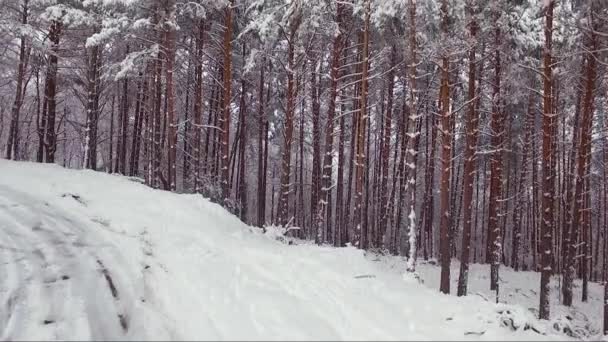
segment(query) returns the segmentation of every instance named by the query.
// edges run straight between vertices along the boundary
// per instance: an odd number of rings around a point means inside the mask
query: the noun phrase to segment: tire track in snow
[[[6,247],[9,246],[17,246],[16,242],[6,234],[0,234],[0,240],[3,245],[2,252],[2,273],[4,276],[0,278],[0,340],[8,340],[7,332],[10,324],[14,323],[13,317],[17,308],[17,304],[20,298],[23,297],[23,288],[19,286],[22,283],[26,276],[24,272],[26,269],[24,262],[25,258],[24,254],[28,252],[15,247]],[[2,211],[0,211],[0,222],[2,222]],[[2,224],[3,232],[7,228]]]
[[[85,233],[89,234],[70,214],[48,204],[9,188],[0,186],[0,203],[11,203],[0,207],[0,224],[3,228],[0,233],[4,245],[24,251],[20,266],[15,261],[15,252],[4,252],[8,262],[13,285],[17,290],[9,291],[5,304],[0,313],[0,336],[4,339],[26,338],[30,337],[64,339],[77,337],[93,339],[125,339],[124,333],[128,331],[129,319],[125,309],[130,304],[127,297],[125,302],[117,295],[121,284],[112,279],[111,272],[104,264],[95,245],[87,243]],[[41,332],[40,336],[18,336],[31,329],[22,329],[33,324],[43,325],[33,329]],[[96,245],[106,248],[111,246],[95,235]],[[48,302],[46,309],[42,308],[44,302]],[[40,308],[32,312],[31,308]]]
[[[31,333],[36,334],[31,338],[61,338],[62,330],[66,332],[69,327],[62,319],[71,308],[66,308],[66,298],[69,298],[72,291],[72,285],[62,266],[66,258],[71,257],[66,250],[51,243],[41,232],[47,231],[46,222],[28,212],[24,206],[12,206],[20,210],[5,210],[3,214],[4,236],[10,239],[14,246],[19,246],[22,250],[26,251],[21,261],[21,268],[26,271],[26,275],[20,277],[17,285],[21,292],[15,297],[17,301],[16,306],[24,308],[18,312],[24,312],[22,316],[16,317],[11,328],[8,320],[4,332],[4,338],[9,339],[26,337],[17,334]],[[16,310],[12,307],[9,312]],[[4,200],[9,199],[3,195]],[[35,329],[32,325],[38,325]]]

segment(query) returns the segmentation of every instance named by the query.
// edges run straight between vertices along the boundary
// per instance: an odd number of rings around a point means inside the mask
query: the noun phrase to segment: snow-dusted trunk
[[[440,98],[440,110],[441,116],[439,130],[442,136],[441,161],[440,210],[440,258],[441,268],[440,291],[447,294],[450,294],[450,265],[451,261],[450,246],[450,196],[451,162],[452,138],[450,120],[451,115],[449,81],[449,59],[448,52],[444,51],[442,56]],[[443,0],[441,5],[442,21],[442,34],[447,38],[449,27],[448,0]]]
[[[282,153],[279,202],[279,211],[278,216],[280,225],[287,225],[291,220],[289,209],[289,201],[291,190],[291,155],[293,138],[294,118],[296,102],[295,68],[295,42],[297,30],[300,22],[299,14],[296,14],[290,23],[288,50],[287,81],[287,106],[285,115],[284,130],[283,134],[284,138]]]
[[[28,61],[31,48],[26,46],[27,44],[25,36],[21,36],[20,42],[19,61],[17,75],[16,92],[11,113],[11,119],[9,129],[9,133],[6,150],[6,159],[19,159],[19,132],[20,110],[23,103],[23,95],[25,91],[23,85]],[[23,0],[22,11],[22,17],[21,24],[25,26],[28,20],[29,0]]]
[[[139,173],[139,166],[142,137],[142,131],[147,130],[148,122],[148,117],[149,109],[148,111],[149,85],[149,77],[151,73],[151,68],[149,62],[144,69],[144,74],[140,76],[140,82],[138,88],[138,93],[141,87],[141,91],[136,104],[136,120],[134,124],[134,134],[133,134],[130,164],[130,174],[136,177]],[[144,159],[146,155],[144,152]]]
[[[471,47],[469,51],[468,93],[467,103],[468,108],[465,125],[466,135],[466,144],[464,148],[463,185],[462,203],[463,211],[463,226],[461,255],[457,294],[459,296],[463,296],[467,294],[468,277],[471,241],[472,214],[473,210],[472,206],[473,186],[474,177],[476,162],[476,152],[478,132],[478,113],[476,109],[476,73],[477,25],[474,8],[474,1],[467,2],[467,9],[469,17],[469,43]]]
[[[257,115],[258,121],[258,160],[257,205],[258,210],[257,215],[257,225],[262,228],[265,224],[266,208],[266,188],[265,183],[266,175],[264,154],[265,155],[264,141],[266,141],[265,136],[267,135],[266,128],[265,99],[264,95],[265,89],[265,79],[266,57],[264,56],[261,64],[258,91],[258,111]]]
[[[581,271],[583,280],[582,289],[582,302],[588,301],[588,275],[590,238],[589,199],[590,191],[588,183],[590,174],[591,148],[591,140],[593,120],[595,86],[595,82],[597,75],[597,52],[598,46],[596,30],[599,28],[594,24],[594,20],[591,16],[592,29],[587,44],[587,51],[591,51],[587,54],[585,89],[582,111],[580,141],[577,167],[573,223],[578,226],[582,233],[581,246],[582,250],[581,257]],[[572,259],[571,264],[575,256],[571,255]]]
[[[188,62],[186,68],[186,74],[187,72],[184,94],[185,98],[183,108],[182,110],[184,114],[183,118],[182,157],[182,191],[192,190],[191,183],[192,178],[191,174],[193,157],[193,141],[191,131],[192,131],[193,123],[191,108],[194,107],[191,105],[192,99],[192,80],[195,75],[192,68],[193,62],[193,55],[194,43],[195,37],[189,37],[188,56]],[[176,120],[180,121],[179,116]],[[196,30],[194,30],[194,34],[196,35]]]
[[[417,143],[420,132],[418,123],[419,119],[418,110],[417,67],[418,62],[417,57],[417,43],[416,34],[417,30],[416,23],[416,0],[409,0],[409,33],[410,55],[409,76],[409,120],[407,136],[409,138],[407,145],[402,146],[402,148],[407,147],[406,160],[407,174],[407,193],[406,198],[408,202],[408,226],[409,252],[407,268],[409,272],[415,272],[417,252],[417,231],[416,222],[417,222],[415,209],[416,205],[416,179]]]
[[[137,85],[137,90],[135,106],[135,116],[133,126],[133,133],[131,139],[131,153],[129,159],[129,176],[135,176],[138,174],[139,170],[138,166],[139,156],[138,142],[141,138],[141,131],[143,123],[143,108],[144,106],[142,102],[144,101],[143,85],[145,81],[143,73],[140,71],[138,76]]]
[[[553,26],[553,16],[555,0],[548,0],[545,9],[545,26],[544,31],[545,37],[545,41],[543,61],[543,117],[542,124],[543,130],[542,149],[543,157],[541,162],[542,166],[542,218],[540,234],[541,242],[541,273],[540,288],[539,311],[539,318],[548,320],[550,316],[549,294],[550,290],[550,279],[552,272],[553,238],[552,236],[553,228],[554,184],[555,174],[553,168],[553,160],[555,156],[553,149],[554,132],[555,120],[553,108],[552,90],[553,76],[552,40]]]
[[[220,169],[222,196],[222,203],[228,204],[230,200],[229,173],[229,144],[230,138],[231,106],[231,92],[232,74],[231,70],[232,56],[233,0],[230,0],[226,6],[224,12],[225,17],[224,19],[223,48],[223,96],[221,126],[220,159],[219,165]]]
[[[44,147],[46,131],[47,102],[47,98],[46,96],[48,84],[45,79],[43,94],[42,107],[42,112],[38,107],[37,124],[38,146],[36,156],[36,161],[40,163],[43,162],[44,156]],[[40,90],[38,84],[37,92],[38,102],[40,107]],[[39,82],[40,69],[37,72]]]
[[[209,96],[209,107],[207,121],[207,126],[215,128],[206,130],[203,155],[202,170],[202,174],[207,178],[213,179],[216,175],[216,147],[217,141],[216,137],[218,132],[217,125],[217,120],[220,97],[220,93],[222,74],[221,68],[217,65],[215,72],[217,81],[214,83]]]
[[[119,120],[120,126],[120,133],[118,137],[117,146],[117,150],[118,156],[116,164],[115,171],[126,176],[127,140],[129,116],[129,79],[125,76],[122,82],[122,88],[121,107]],[[127,44],[126,52],[127,56],[129,53],[129,47]]]
[[[425,174],[425,194],[423,204],[424,230],[425,234],[423,244],[423,251],[425,260],[434,255],[433,251],[434,233],[433,235],[434,219],[434,198],[433,194],[435,189],[435,161],[437,129],[437,125],[434,112],[429,112],[427,118],[427,137],[430,141],[427,151],[427,160]],[[423,230],[421,226],[419,230]]]
[[[366,162],[365,157],[366,126],[368,119],[367,107],[368,101],[368,91],[369,51],[370,11],[371,1],[367,0],[365,5],[365,13],[364,26],[362,34],[362,42],[361,70],[359,102],[359,109],[357,113],[356,136],[355,167],[354,212],[353,223],[355,231],[355,246],[366,249],[368,243],[366,231],[367,227],[363,227],[363,191]]]
[[[45,93],[46,109],[46,115],[44,119],[44,136],[43,140],[44,152],[44,161],[47,163],[55,163],[55,154],[57,147],[57,141],[55,127],[56,111],[57,99],[56,101],[58,66],[58,58],[60,37],[63,24],[57,20],[53,20],[51,24],[48,37],[51,44],[51,48],[48,60],[48,65],[46,79],[46,89]]]
[[[84,155],[84,163],[85,168],[96,170],[97,166],[97,152],[96,154],[97,138],[98,100],[99,96],[98,92],[99,84],[99,46],[96,45],[90,48],[87,70],[87,93],[86,116],[85,134]]]
[[[404,206],[403,204],[406,190],[405,188],[407,179],[406,168],[406,157],[407,147],[410,139],[407,134],[409,127],[410,121],[407,116],[407,101],[403,101],[401,123],[398,135],[400,136],[399,161],[396,168],[397,176],[395,177],[394,190],[394,196],[396,197],[396,201],[394,205],[396,208],[395,218],[390,238],[391,240],[390,246],[391,252],[395,255],[399,254],[401,245],[400,242],[403,214]]]
[[[563,267],[562,303],[567,306],[571,306],[573,297],[572,291],[572,287],[575,274],[575,263],[577,231],[578,226],[573,224],[575,205],[576,179],[575,175],[576,169],[576,157],[579,143],[581,102],[582,94],[578,93],[573,124],[572,144],[569,159],[570,161],[566,184],[567,189],[566,194],[566,206],[564,222],[562,243]],[[584,65],[580,73],[584,75]]]
[[[488,214],[489,215],[488,230],[488,237],[490,241],[490,260],[491,264],[490,285],[490,289],[498,292],[498,276],[501,254],[501,229],[499,225],[499,221],[500,217],[507,217],[500,212],[501,201],[503,196],[502,181],[503,174],[502,155],[504,135],[504,117],[500,103],[502,102],[501,91],[501,58],[500,54],[501,38],[501,30],[499,21],[501,12],[499,8],[495,8],[495,49],[493,93],[492,98],[491,137],[491,145],[492,151],[490,163],[490,188]]]
[[[357,125],[358,125],[357,115],[359,108],[360,77],[357,77],[352,86],[352,95],[347,95],[351,104],[350,127],[350,141],[348,167],[348,178],[346,184],[346,199],[344,211],[343,225],[349,232],[349,242],[355,243],[356,234],[352,219],[352,206],[353,198],[352,193],[354,188],[353,183],[356,154]],[[352,64],[356,76],[361,75],[362,66],[359,61],[362,49],[362,34],[356,34],[357,40],[354,62]],[[354,49],[346,44],[346,38],[344,49]],[[344,51],[345,58],[351,54]]]
[[[310,215],[314,228],[314,221],[318,205],[320,193],[320,189],[322,185],[321,178],[321,165],[323,160],[321,157],[321,137],[320,108],[320,90],[318,72],[321,65],[318,61],[317,63],[311,63],[310,76],[311,90],[312,127],[312,139],[313,149],[312,156],[311,189],[310,194],[311,198]]]
[[[151,165],[152,161],[152,157],[151,153],[152,149],[152,142],[153,130],[152,126],[153,120],[152,116],[154,104],[154,97],[151,93],[154,85],[153,81],[154,71],[154,63],[150,61],[147,63],[144,82],[144,86],[145,90],[143,94],[144,98],[142,112],[143,110],[143,128],[144,132],[143,141],[143,148],[142,152],[143,156],[142,163],[143,161],[143,172],[145,184],[150,185],[152,178],[152,169]]]
[[[337,238],[335,242],[335,246],[344,246],[348,240],[348,228],[343,223],[344,212],[345,210],[343,203],[344,191],[344,175],[345,169],[344,165],[345,157],[345,132],[346,128],[345,123],[345,118],[342,114],[340,118],[338,151],[337,183],[336,206],[335,227]],[[345,109],[345,104],[341,104],[341,113],[344,113]]]
[[[332,54],[332,60],[330,73],[331,77],[330,84],[330,92],[325,133],[325,151],[323,155],[321,174],[321,186],[319,193],[319,202],[317,206],[317,212],[314,218],[316,230],[315,239],[317,243],[321,243],[327,227],[331,221],[330,197],[332,189],[333,153],[333,149],[334,121],[336,109],[336,101],[339,78],[340,61],[342,54],[342,21],[343,5],[337,2],[336,19],[339,28],[338,33],[334,38]],[[341,206],[341,200],[335,206]],[[347,241],[341,241],[340,245],[346,242]],[[342,240],[343,235],[338,239]]]
[[[295,215],[297,219],[299,230],[296,232],[298,237],[304,238],[304,234],[307,230],[306,219],[306,214],[304,200],[305,191],[304,178],[304,168],[305,164],[304,153],[304,143],[305,139],[304,134],[305,128],[306,98],[304,95],[300,103],[300,112],[299,135],[299,144],[298,151],[299,157],[298,178],[298,182],[297,205],[293,204],[296,211]],[[304,63],[302,68],[303,72],[298,83],[298,88],[302,87],[302,92],[305,93],[305,76],[304,76],[306,68]]]
[[[194,142],[193,147],[194,151],[193,155],[194,159],[194,191],[197,193],[201,193],[202,188],[201,171],[202,173],[201,166],[202,161],[201,154],[202,124],[203,106],[203,91],[202,87],[203,83],[203,68],[202,63],[205,32],[205,27],[203,21],[199,20],[197,24],[197,32],[195,40],[195,86],[193,104],[194,128]]]
[[[114,152],[113,148],[114,132],[115,100],[116,96],[114,93],[112,96],[111,105],[110,121],[109,144],[109,149],[108,162],[109,164],[107,170],[109,173],[113,173]]]
[[[164,36],[164,52],[166,60],[165,76],[166,86],[166,99],[168,126],[168,180],[169,190],[176,191],[176,156],[177,134],[177,120],[175,110],[175,89],[174,82],[175,46],[175,37],[176,15],[175,0],[170,0],[166,2],[165,15],[165,21],[163,24]]]
[[[239,168],[238,187],[239,213],[240,220],[247,223],[247,213],[248,209],[247,194],[247,181],[246,156],[245,158],[246,151],[246,147],[248,143],[247,138],[247,104],[246,100],[247,88],[247,80],[242,76],[241,81],[241,90],[239,108],[240,133],[239,144]],[[242,49],[242,55],[244,59],[246,55],[246,46],[243,42]]]
[[[163,63],[160,50],[155,59],[155,69],[154,82],[155,86],[154,101],[154,117],[152,125],[153,125],[152,164],[152,180],[151,185],[155,188],[159,188],[162,176],[161,163],[162,158],[161,143],[161,114],[162,92],[162,75]]]
[[[521,226],[524,220],[524,206],[528,198],[528,191],[526,187],[526,181],[529,168],[528,166],[531,147],[532,132],[534,128],[534,119],[535,115],[534,110],[534,102],[535,94],[531,92],[528,96],[528,107],[525,119],[524,130],[524,137],[522,149],[522,156],[523,154],[519,175],[519,187],[518,185],[519,192],[513,216],[513,233],[511,261],[511,265],[515,271],[519,271],[521,257],[520,256],[523,235]]]
[[[379,216],[378,239],[382,239],[388,231],[389,213],[388,214],[389,204],[389,193],[388,188],[389,172],[390,150],[390,145],[392,129],[392,124],[393,106],[395,77],[394,67],[396,63],[396,58],[397,52],[394,44],[391,49],[388,77],[387,94],[387,101],[384,118],[383,126],[381,156],[381,162],[380,189],[379,196],[380,203]]]

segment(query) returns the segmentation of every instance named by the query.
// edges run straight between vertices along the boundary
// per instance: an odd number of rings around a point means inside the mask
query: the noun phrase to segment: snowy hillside
[[[493,304],[476,295],[460,298],[442,295],[434,288],[429,288],[353,248],[339,249],[302,244],[288,245],[243,224],[220,207],[196,195],[182,195],[153,190],[131,179],[89,171],[72,171],[57,166],[0,161],[0,339],[5,340],[32,339],[237,339],[276,340],[333,339],[381,340],[394,339],[427,340],[564,339],[563,335],[555,336],[524,307]],[[501,324],[507,316],[519,322],[530,322],[534,328],[513,331]]]

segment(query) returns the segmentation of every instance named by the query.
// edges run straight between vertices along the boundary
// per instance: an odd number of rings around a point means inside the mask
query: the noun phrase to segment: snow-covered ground
[[[582,303],[581,298],[581,280],[576,280],[574,284],[574,302],[571,308],[561,305],[560,277],[556,276],[551,278],[551,320],[547,323],[540,324],[533,316],[538,316],[540,273],[529,271],[525,272],[521,271],[515,272],[512,268],[501,266],[499,281],[499,304],[517,304],[527,309],[534,315],[519,316],[528,320],[526,321],[509,321],[507,316],[503,317],[505,324],[521,328],[521,325],[530,324],[529,328],[544,331],[550,329],[578,339],[593,340],[602,339],[603,309],[603,286],[594,282],[589,282],[589,295],[588,302]],[[468,289],[470,295],[479,297],[486,301],[496,302],[496,292],[490,290],[490,265],[471,264]],[[435,260],[428,262],[421,261],[418,265],[418,272],[424,284],[433,289],[438,289],[440,282],[440,269]],[[373,260],[379,263],[380,267],[397,272],[405,272],[406,267],[402,258],[389,256],[372,256]],[[456,294],[460,264],[454,259],[451,269],[451,292]]]
[[[526,306],[495,304],[478,295],[461,298],[439,294],[435,286],[437,270],[427,265],[420,265],[424,285],[402,271],[400,259],[373,257],[353,248],[338,249],[304,244],[288,245],[261,231],[243,224],[220,207],[196,195],[181,195],[151,189],[132,179],[95,172],[67,170],[57,166],[0,161],[0,340],[96,339],[299,340],[494,340],[498,339],[543,340],[567,339],[565,335],[557,335],[548,322],[538,322]],[[506,281],[522,282],[522,287],[537,288],[535,274],[510,274],[503,277]],[[472,289],[480,287],[477,269],[473,266]],[[513,319],[518,329],[514,331],[503,325]],[[504,286],[503,296],[509,296],[508,286]]]

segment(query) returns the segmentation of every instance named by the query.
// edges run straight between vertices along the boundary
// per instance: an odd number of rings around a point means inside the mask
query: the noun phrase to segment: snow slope
[[[263,340],[395,340],[494,340],[499,339],[546,340],[566,337],[551,335],[551,329],[543,330],[543,323],[535,322],[542,335],[530,329],[513,331],[501,326],[506,314],[520,320],[535,321],[525,307],[491,303],[478,296],[459,298],[443,295],[420,284],[410,276],[381,266],[358,249],[322,247],[306,244],[288,245],[245,225],[218,206],[197,195],[181,195],[151,189],[132,179],[88,171],[65,170],[57,166],[0,161],[0,340],[44,339],[189,339],[222,340],[248,339]]]

